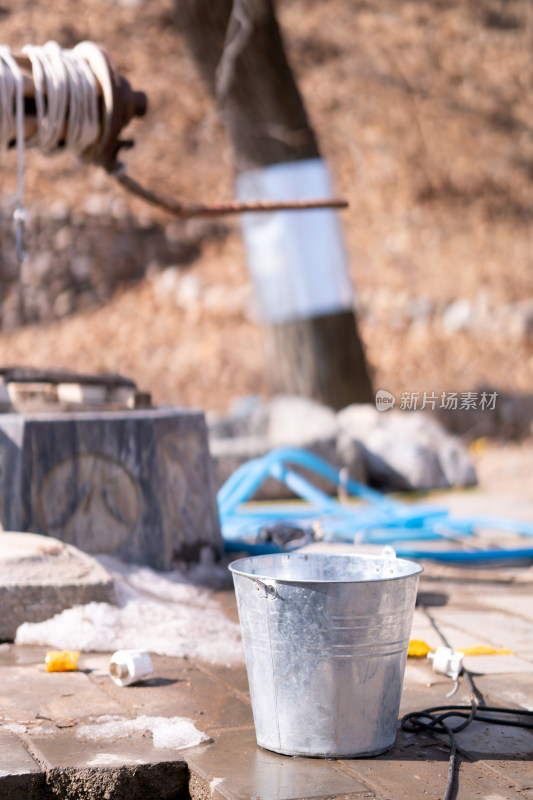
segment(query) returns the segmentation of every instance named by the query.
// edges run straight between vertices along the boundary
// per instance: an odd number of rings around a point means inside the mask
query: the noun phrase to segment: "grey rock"
[[[51,537],[21,532],[0,532],[0,640],[13,640],[18,627],[24,622],[39,622],[49,618],[67,608],[92,602],[115,602],[113,581],[110,575],[97,561],[73,546]]]
[[[269,404],[256,395],[250,395],[238,399],[232,404],[226,414],[211,412],[207,413],[207,421],[209,429],[210,437],[215,439],[233,437],[266,436],[268,428],[269,416]]]
[[[73,292],[69,290],[66,290],[59,294],[56,298],[53,306],[54,316],[58,318],[66,317],[74,309],[74,296]]]
[[[271,401],[269,407],[269,422],[267,436],[269,449],[280,447],[295,447],[309,450],[339,469],[346,468],[354,479],[365,482],[366,474],[362,448],[357,444],[338,437],[339,431],[335,412],[330,408],[310,399],[294,396],[278,396]],[[313,482],[324,491],[330,491],[334,488],[330,482],[313,477]],[[303,475],[309,474],[303,469]]]
[[[257,398],[246,398],[226,416],[212,415],[210,419],[210,446],[214,462],[218,488],[245,461],[259,457],[277,447],[294,447],[306,449],[317,454],[338,469],[346,469],[352,478],[362,483],[368,482],[385,490],[422,490],[475,485],[476,473],[467,449],[458,439],[448,433],[432,415],[426,412],[378,411],[373,405],[352,405],[337,413],[318,403],[301,397],[279,396],[266,403]],[[290,491],[269,480],[262,487],[256,498],[267,499],[290,497]],[[332,491],[331,484],[303,471],[321,490]]]
[[[59,250],[66,250],[70,248],[73,244],[75,239],[73,230],[70,226],[66,225],[58,229],[54,237],[54,246]]]
[[[69,213],[63,203],[55,204],[50,208],[33,206],[25,229],[24,242],[27,255],[20,270],[17,258],[11,209],[7,203],[0,210],[0,234],[2,241],[0,268],[3,280],[3,289],[0,301],[0,328],[7,331],[24,324],[52,321],[85,306],[80,299],[89,290],[94,301],[106,302],[119,285],[142,277],[146,272],[148,264],[156,262],[163,268],[167,265],[190,264],[199,253],[201,242],[216,235],[216,225],[189,231],[185,240],[168,241],[163,226],[146,217],[145,222],[130,215],[121,200],[116,198],[103,185],[87,196],[86,211]],[[202,301],[194,280],[178,284],[171,293],[178,305],[186,307],[198,305]],[[18,315],[4,305],[4,298],[16,288],[20,273],[22,277],[23,302]],[[227,314],[241,309],[246,299],[242,291],[222,299]],[[55,299],[64,291],[73,292],[73,303],[60,303],[54,308]],[[213,295],[212,299],[220,306],[220,299]]]
[[[516,340],[530,341],[533,337],[533,299],[526,300],[510,304],[509,310],[510,326],[512,334]]]
[[[46,776],[47,787],[51,797],[67,800],[102,800],[113,797],[117,800],[146,800],[151,797],[157,797],[163,800],[176,800],[189,794],[188,789],[189,771],[185,760],[167,760],[136,764],[134,769],[130,764],[122,764],[118,766],[98,767],[88,767],[70,766],[49,769]]]
[[[396,410],[381,412],[369,405],[351,405],[337,414],[337,419],[343,440],[354,439],[363,447],[367,472],[370,482],[387,489],[410,490],[424,490],[476,484],[475,471],[467,450],[460,442],[445,432],[439,423],[424,412],[404,412]]]
[[[255,458],[260,458],[269,452],[268,441],[264,436],[251,435],[222,438],[210,438],[210,449],[214,467],[216,485],[218,490],[243,463]],[[283,484],[269,477],[267,477],[249,499],[260,501],[281,500],[294,498],[294,494]]]
[[[266,403],[254,396],[243,399],[234,405],[227,416],[211,415],[209,422],[211,454],[213,458],[218,488],[245,461],[262,456],[276,448],[283,447],[295,447],[310,450],[339,469],[346,467],[354,479],[364,482],[366,478],[363,449],[357,442],[345,437],[339,442],[335,413],[330,409],[314,401],[300,397],[278,396]],[[254,496],[257,499],[286,499],[294,496],[288,488],[276,481],[268,478]],[[297,468],[301,473],[322,490],[330,492],[334,488],[330,482],[318,478],[313,473]]]
[[[165,225],[164,232],[165,238],[170,244],[174,244],[181,241],[185,236],[184,226],[183,222],[174,220]]]
[[[72,258],[70,267],[72,275],[76,280],[80,281],[87,280],[90,276],[94,265],[91,256],[87,254],[77,254]]]
[[[406,305],[407,314],[410,320],[416,322],[429,320],[435,312],[435,302],[429,296],[421,295],[409,298]]]
[[[43,251],[35,254],[28,254],[22,263],[21,268],[21,276],[24,283],[39,282],[43,280],[53,268],[53,263],[54,257],[52,252],[48,251]]]

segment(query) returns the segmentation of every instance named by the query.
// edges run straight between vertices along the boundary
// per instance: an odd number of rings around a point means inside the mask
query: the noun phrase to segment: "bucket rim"
[[[228,568],[232,573],[246,578],[292,584],[329,584],[334,583],[353,584],[372,583],[376,582],[400,580],[420,575],[424,570],[423,566],[410,559],[394,557],[395,561],[412,566],[412,571],[406,574],[363,578],[352,578],[348,577],[335,580],[314,577],[306,578],[277,577],[261,572],[251,572],[240,567],[244,562],[288,559],[295,558],[304,558],[304,560],[317,560],[326,556],[331,559],[347,559],[370,561],[380,561],[393,560],[390,556],[352,553],[311,553],[289,552],[242,557],[228,564]]]

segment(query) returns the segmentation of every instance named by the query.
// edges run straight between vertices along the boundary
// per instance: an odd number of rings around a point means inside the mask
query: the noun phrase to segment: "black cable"
[[[486,706],[470,672],[463,667],[461,674],[466,680],[470,693],[470,705],[447,705],[434,707],[416,712],[411,712],[403,716],[400,722],[403,730],[412,733],[443,733],[448,736],[450,751],[449,764],[446,789],[442,800],[452,800],[455,784],[456,766],[458,747],[455,734],[462,731],[474,721],[522,728],[533,729],[533,712],[528,710]],[[421,607],[446,647],[451,647],[449,643],[426,607]],[[444,721],[451,717],[458,717],[465,720],[453,728]],[[504,717],[497,717],[487,716],[486,712],[495,713]],[[510,715],[519,719],[506,719],[504,715]],[[521,717],[527,718],[522,721]]]
[[[448,705],[429,708],[422,711],[407,713],[401,720],[401,726],[404,731],[412,733],[443,733],[448,736],[450,749],[449,767],[446,788],[443,800],[451,800],[455,784],[457,745],[455,734],[463,730],[474,721],[486,723],[533,729],[533,712],[527,710],[484,706],[479,707],[472,693],[471,698],[471,705]],[[458,717],[465,720],[459,724],[452,727],[445,720],[451,717]],[[505,715],[519,717],[519,719],[506,719]],[[485,713],[487,712],[503,716],[490,716]],[[466,674],[472,684],[471,676],[465,671]]]

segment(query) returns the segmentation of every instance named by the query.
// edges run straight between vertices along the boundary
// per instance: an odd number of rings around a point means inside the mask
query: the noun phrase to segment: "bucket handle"
[[[256,584],[258,591],[260,587],[266,593],[262,596],[268,599],[275,599],[279,596],[277,589],[273,585],[266,583],[262,580],[258,578],[249,575],[248,577],[252,582]]]

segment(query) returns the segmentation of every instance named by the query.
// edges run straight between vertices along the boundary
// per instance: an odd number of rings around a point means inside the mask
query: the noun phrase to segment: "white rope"
[[[23,205],[24,183],[24,115],[23,78],[20,70],[9,49],[4,46],[0,46],[0,149],[6,151],[14,137],[16,139],[17,155],[17,187],[13,217],[16,228],[16,248],[19,261],[23,261],[23,233],[26,214]],[[13,114],[13,106],[15,106],[15,114]]]
[[[98,111],[98,95],[96,79],[86,59],[74,50],[62,50],[56,42],[48,42],[42,47],[27,44],[22,51],[30,58],[34,80],[38,130],[37,137],[37,144],[42,153],[49,154],[56,150],[63,141],[65,148],[80,154],[97,140],[100,130]]]
[[[99,139],[101,127],[99,117],[98,85],[88,57],[96,47],[89,43],[83,43],[72,50],[62,50],[56,42],[48,42],[43,46],[26,45],[22,51],[31,61],[37,119],[37,134],[24,142],[24,115],[23,76],[8,46],[0,46],[0,150],[7,150],[15,138],[17,147],[18,179],[14,216],[17,227],[17,252],[19,259],[23,259],[22,236],[25,215],[23,204],[24,174],[24,146],[37,146],[42,154],[49,155],[57,151],[61,146],[80,155],[94,144]]]

